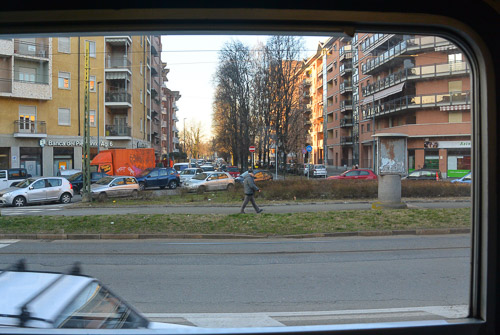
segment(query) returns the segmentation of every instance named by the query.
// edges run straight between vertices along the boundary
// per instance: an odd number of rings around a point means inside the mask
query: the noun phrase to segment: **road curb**
[[[325,233],[298,234],[294,235],[265,235],[225,234],[176,234],[172,233],[144,234],[114,234],[110,233],[96,234],[0,234],[0,239],[37,240],[125,240],[148,239],[250,239],[283,238],[296,239],[311,238],[334,237],[365,237],[415,235],[435,235],[458,234],[469,234],[472,230],[468,228],[450,228],[448,229],[426,229],[404,230],[376,231],[343,232]]]

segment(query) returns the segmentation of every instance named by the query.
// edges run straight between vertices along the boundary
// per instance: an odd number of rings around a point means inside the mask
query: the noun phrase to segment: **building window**
[[[96,85],[96,76],[90,76],[89,85],[89,90],[92,92],[96,92],[95,83]]]
[[[35,83],[36,79],[36,70],[35,68],[31,68],[19,67],[18,74],[18,80],[22,82],[28,82]]]
[[[144,128],[143,121],[142,117],[140,120],[140,132],[143,132]]]
[[[338,115],[339,114],[335,113],[335,120],[338,120]]]
[[[30,132],[35,133],[36,131],[36,107],[34,106],[20,106],[19,109],[19,132]]]
[[[63,53],[71,53],[70,42],[70,38],[68,37],[59,37],[58,40],[58,52]]]
[[[94,110],[90,110],[89,113],[90,125],[91,127],[95,127],[96,125],[96,111]]]
[[[457,53],[455,54],[449,54],[448,57],[448,61],[449,63],[453,63],[462,62],[462,55],[461,53]]]
[[[338,130],[335,130],[335,138],[338,138]]]
[[[140,102],[142,105],[143,101],[143,91],[141,88],[140,93]]]
[[[71,125],[71,118],[70,109],[66,108],[59,108],[58,111],[58,125],[69,126]]]
[[[370,130],[370,126],[371,128],[370,123],[367,123],[366,125],[366,129],[368,133]]]
[[[93,58],[96,58],[96,42],[94,41],[85,41],[89,43],[89,56]]]
[[[450,111],[449,114],[449,123],[459,123],[463,122],[462,119],[462,111]]]
[[[143,72],[143,64],[141,60],[140,62],[140,73],[142,76]]]
[[[61,89],[69,89],[71,88],[70,85],[71,74],[67,72],[59,72],[58,77],[58,88]]]
[[[364,125],[361,125],[361,133],[364,133]]]
[[[462,92],[462,81],[460,80],[458,81],[451,81],[448,83],[449,87],[449,93],[460,92]]]

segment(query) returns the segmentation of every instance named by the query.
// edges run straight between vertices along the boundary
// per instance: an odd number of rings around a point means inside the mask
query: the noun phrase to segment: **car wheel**
[[[199,186],[197,190],[198,193],[201,194],[205,192],[206,191],[206,187],[204,186]]]
[[[26,199],[22,196],[17,196],[13,201],[13,206],[18,207],[22,207],[26,205]]]
[[[177,182],[175,180],[171,180],[173,181],[170,181],[168,185],[170,189],[176,189],[177,187]]]
[[[66,204],[70,203],[72,198],[71,194],[67,193],[63,193],[60,198],[60,202],[64,204]]]
[[[226,189],[229,191],[233,189],[234,187],[234,185],[232,184],[228,184]]]
[[[98,199],[98,200],[102,202],[103,201],[107,200],[108,197],[106,193],[104,192],[103,192],[99,194]]]
[[[138,190],[133,190],[132,193],[132,197],[135,199],[139,198],[138,197],[138,192],[139,194]]]
[[[142,192],[145,188],[145,183],[141,182],[139,184],[139,188]]]

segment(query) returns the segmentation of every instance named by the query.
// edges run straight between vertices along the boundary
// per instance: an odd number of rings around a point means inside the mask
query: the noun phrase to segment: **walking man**
[[[243,214],[245,213],[245,208],[249,201],[251,202],[256,212],[256,213],[260,213],[264,210],[258,207],[255,201],[254,196],[254,192],[258,191],[260,193],[260,189],[256,186],[254,179],[254,174],[252,169],[248,169],[248,173],[243,182],[245,197],[244,201],[241,208],[240,213]]]

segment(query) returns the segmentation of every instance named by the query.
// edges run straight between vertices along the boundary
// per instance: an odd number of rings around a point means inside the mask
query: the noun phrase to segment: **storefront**
[[[9,168],[10,154],[10,148],[8,147],[0,147],[0,169],[7,169]]]
[[[43,170],[42,147],[20,147],[20,167],[26,169],[28,174],[30,174],[33,176],[42,176]]]
[[[74,164],[73,166],[74,158],[74,147],[53,147],[53,171],[64,170],[74,169]]]

